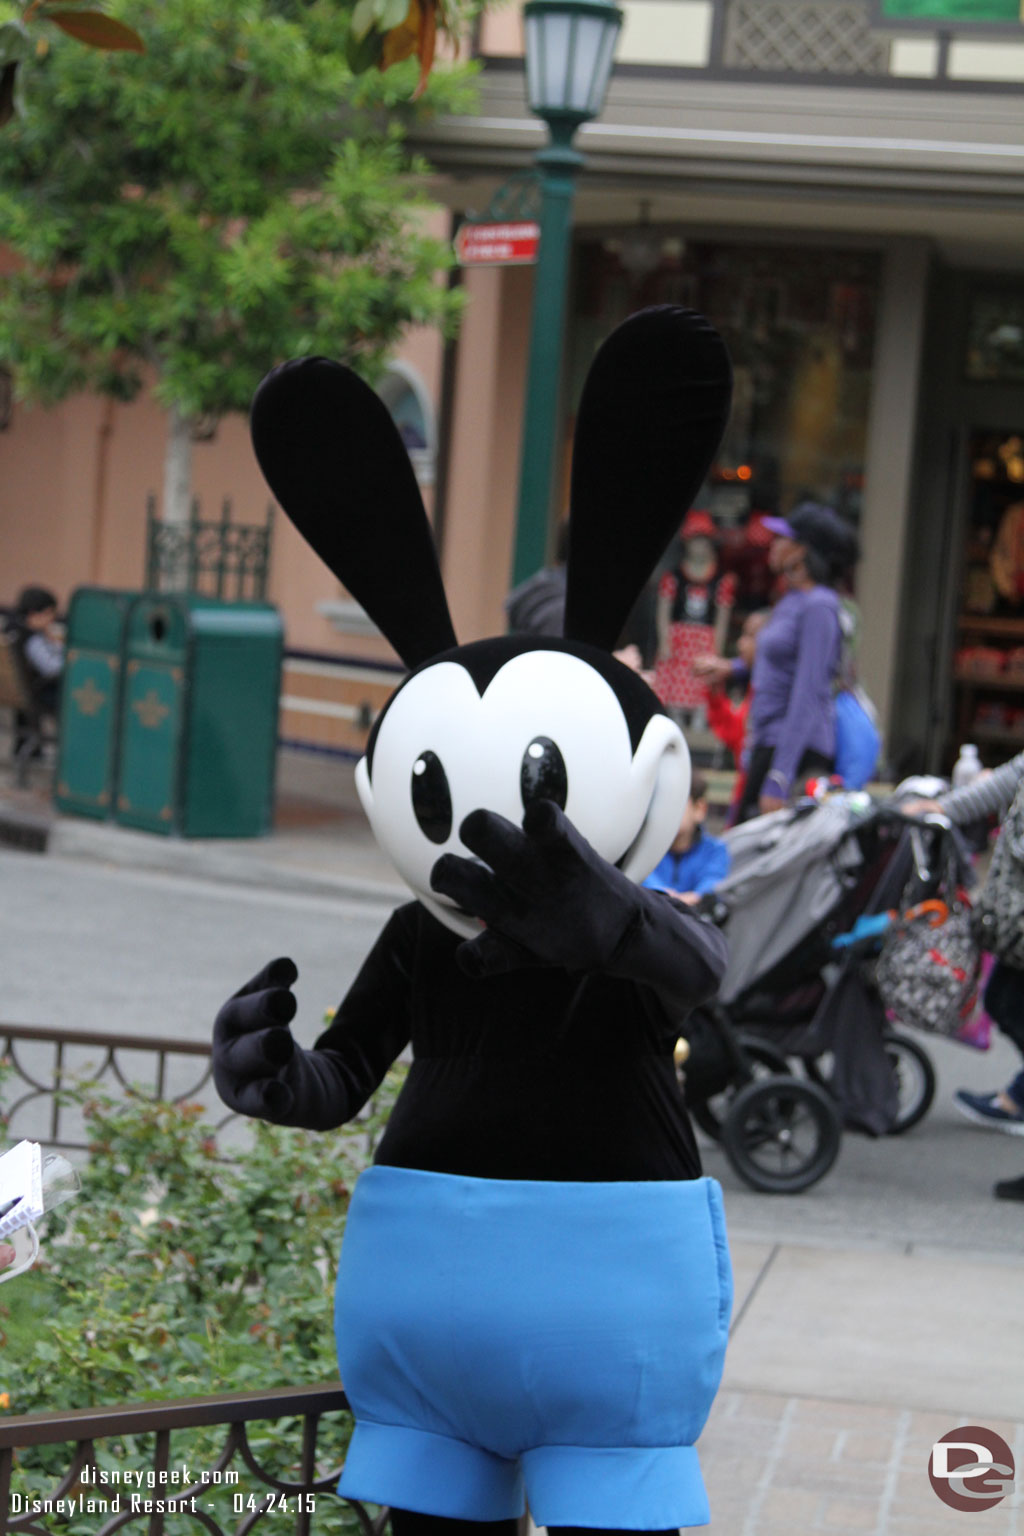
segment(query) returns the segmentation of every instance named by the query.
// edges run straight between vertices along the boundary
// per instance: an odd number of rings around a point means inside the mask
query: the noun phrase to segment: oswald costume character
[[[681,1018],[714,991],[724,966],[723,937],[666,895],[639,887],[678,829],[691,775],[685,740],[641,678],[610,655],[626,615],[706,473],[729,411],[730,369],[721,340],[697,314],[667,308],[634,315],[597,352],[580,404],[573,466],[565,639],[505,637],[457,646],[415,477],[386,408],[352,372],[320,358],[288,364],[265,379],[252,408],[255,451],[274,494],[313,547],[374,618],[411,669],[375,725],[356,783],[375,834],[418,899],[394,912],[330,1025],[310,1050],[292,1037],[294,963],[277,959],[223,1007],[215,1025],[216,1086],[231,1108],[282,1124],[327,1130],[353,1118],[410,1040],[414,1062],[371,1167],[357,1182],[346,1227],[335,1303],[339,1366],[357,1422],[339,1491],[392,1507],[396,1536],[487,1527],[510,1536],[527,1498],[536,1523],[559,1529],[664,1531],[709,1520],[695,1446],[720,1378],[732,1295],[719,1186],[702,1173],[672,1064]]]

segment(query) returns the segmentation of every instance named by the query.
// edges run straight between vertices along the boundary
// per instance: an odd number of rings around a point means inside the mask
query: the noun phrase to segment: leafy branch
[[[64,4],[53,4],[48,0],[14,0],[22,15],[0,24],[0,127],[8,122],[19,109],[17,94],[17,72],[20,64],[34,56],[44,56],[50,46],[45,35],[35,36],[33,30],[39,23],[50,24],[89,47],[104,51],[125,51],[145,53],[145,44],[137,32],[127,24],[98,10]]]

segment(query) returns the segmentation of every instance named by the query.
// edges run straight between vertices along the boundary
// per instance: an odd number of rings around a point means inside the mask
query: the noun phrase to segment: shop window
[[[746,614],[770,604],[777,589],[766,558],[772,536],[762,523],[765,515],[784,515],[806,499],[832,506],[856,528],[860,519],[875,329],[881,271],[878,253],[810,246],[691,241],[676,227],[652,223],[643,204],[638,222],[583,241],[577,249],[568,387],[569,431],[586,373],[597,348],[618,322],[647,305],[675,304],[700,311],[716,326],[727,344],[735,371],[732,412],[719,454],[694,505],[714,522],[713,582],[730,596],[725,650],[731,650]],[[625,627],[624,638],[637,644],[648,665],[658,649],[656,592],[660,575],[683,564],[683,536],[673,541]],[[567,496],[567,471],[560,503]]]
[[[421,485],[431,484],[434,478],[436,435],[432,403],[421,377],[411,366],[401,361],[394,361],[389,366],[378,392],[395,422]]]
[[[974,431],[969,438],[969,476],[968,519],[962,567],[957,649],[954,670],[956,740],[978,743],[983,759],[995,764],[1024,746],[1024,422],[1021,432]]]
[[[784,513],[803,499],[830,503],[854,524],[859,521],[880,268],[876,253],[807,247],[683,242],[676,231],[664,229],[660,260],[637,277],[622,258],[629,236],[587,242],[580,252],[577,313],[572,360],[572,384],[578,392],[597,343],[627,314],[647,304],[679,303],[699,309],[719,329],[729,348],[735,371],[734,403],[730,424],[704,496],[719,525],[743,523],[753,512]]]
[[[973,296],[969,314],[966,371],[967,379],[998,382],[1024,382],[1024,294],[1018,288],[1011,291],[983,291]]]
[[[760,521],[764,515],[784,515],[805,499],[831,505],[856,528],[860,518],[880,266],[877,253],[805,246],[684,241],[678,230],[644,221],[585,243],[579,250],[576,286],[577,301],[571,345],[570,401],[576,401],[595,349],[617,323],[644,305],[670,303],[698,309],[718,328],[729,349],[735,371],[732,413],[720,451],[696,504],[711,514],[718,531],[719,570],[733,574],[737,586],[729,639],[733,641],[744,614],[769,603],[774,591],[766,555],[771,536]],[[631,243],[640,232],[649,258],[642,264],[630,259]],[[682,548],[677,540],[665,554],[664,570],[677,564]],[[649,622],[637,640],[646,656],[651,646]]]

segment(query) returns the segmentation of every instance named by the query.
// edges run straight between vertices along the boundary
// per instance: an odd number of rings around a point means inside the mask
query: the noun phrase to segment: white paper
[[[6,1237],[18,1229],[41,1219],[43,1214],[42,1169],[41,1149],[39,1143],[23,1140],[0,1158],[0,1213],[0,1238]]]

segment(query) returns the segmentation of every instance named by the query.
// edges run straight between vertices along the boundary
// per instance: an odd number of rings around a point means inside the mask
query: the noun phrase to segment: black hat
[[[809,501],[797,506],[786,519],[794,540],[820,555],[834,571],[841,572],[854,565],[860,557],[859,543],[854,529],[830,507]]]

